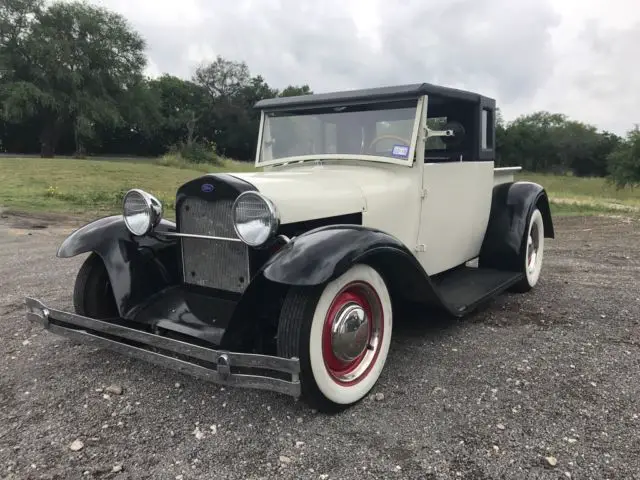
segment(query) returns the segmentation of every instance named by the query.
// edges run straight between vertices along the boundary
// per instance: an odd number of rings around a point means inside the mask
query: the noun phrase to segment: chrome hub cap
[[[337,294],[328,310],[323,328],[322,351],[325,366],[327,371],[336,383],[347,386],[354,385],[366,377],[376,361],[381,347],[384,332],[383,311],[380,300],[374,288],[367,283],[358,281],[347,285]]]
[[[356,303],[351,303],[346,305],[339,313],[333,324],[331,334],[331,341],[333,353],[338,359],[344,362],[351,362],[364,352],[368,344],[369,336],[369,320],[363,307]]]

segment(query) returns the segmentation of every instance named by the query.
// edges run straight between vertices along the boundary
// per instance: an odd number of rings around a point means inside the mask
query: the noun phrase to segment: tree
[[[594,130],[588,134],[588,138],[584,138],[584,146],[588,148],[588,154],[573,160],[572,167],[573,172],[578,176],[592,176],[605,177],[608,172],[607,168],[610,154],[617,148],[621,141],[620,137],[612,133],[606,131],[599,133]]]
[[[213,105],[212,100],[206,89],[192,82],[166,74],[152,81],[151,86],[156,93],[159,99],[162,121],[161,134],[162,140],[166,148],[183,141],[189,144],[199,138],[208,139],[213,136],[211,131],[213,114]]]
[[[564,124],[566,119],[563,115],[546,112],[536,112],[529,115],[519,117],[512,122],[501,132],[497,131],[498,146],[501,150],[501,163],[507,165],[521,165],[525,170],[534,171],[548,171],[551,165],[561,166],[561,161],[557,151],[554,147],[554,132],[559,126]]]
[[[503,165],[522,165],[525,170],[533,171],[563,173],[570,171],[579,176],[605,175],[608,155],[615,147],[619,138],[607,132],[601,133],[594,126],[572,120],[562,114],[540,111],[518,118],[506,126],[498,122],[496,130],[496,139],[498,154],[498,164]]]
[[[618,145],[616,149],[609,155],[609,168],[610,178],[618,188],[633,187],[640,185],[640,129],[637,124],[634,129],[628,132],[626,139]]]
[[[194,77],[194,81],[208,90],[210,94],[213,98],[220,98],[230,99],[240,92],[244,88],[250,85],[251,79],[250,73],[246,62],[229,61],[218,55],[215,61],[208,65],[204,65],[197,68]]]
[[[167,151],[162,142],[165,140],[162,129],[164,119],[161,109],[161,99],[159,94],[153,87],[153,81],[143,80],[124,92],[118,99],[121,121],[115,125],[108,123],[96,123],[93,136],[87,146],[94,152],[113,154],[136,155],[158,155]]]
[[[293,96],[308,95],[313,93],[309,86],[305,84],[301,86],[287,86],[283,91],[278,94],[279,97],[286,97]]]
[[[208,92],[212,103],[213,118],[211,132],[219,154],[242,160],[248,160],[254,156],[255,140],[258,133],[259,113],[253,107],[256,102],[265,98],[272,98],[278,95],[278,91],[270,87],[261,75],[252,76],[246,64],[242,62],[230,61],[218,56],[215,61],[208,65],[199,66],[192,80]]]
[[[3,106],[0,115],[4,125],[3,133],[8,133],[13,125],[20,123],[23,128],[27,122],[22,120],[35,113],[36,102],[46,103],[46,97],[39,98],[39,92],[28,83],[20,81],[22,76],[28,72],[31,60],[26,44],[32,33],[36,18],[41,13],[44,4],[43,0],[4,0],[0,5],[0,100]],[[3,141],[3,145],[9,145],[10,139],[5,137]],[[30,97],[31,101],[27,101]]]
[[[275,97],[278,92],[267,84],[259,74],[258,76],[250,78],[245,86],[229,98],[214,98],[215,124],[215,141],[220,154],[241,160],[248,160],[254,157],[255,151],[255,145],[259,127],[259,112],[254,107],[255,103],[262,99]]]
[[[580,122],[567,120],[561,126],[554,131],[554,141],[555,147],[558,151],[562,167],[571,171],[578,176],[592,176],[601,164],[606,164],[606,155],[598,159],[597,152],[601,137],[594,126],[588,125]]]
[[[33,0],[5,0],[1,13],[2,42],[0,49],[4,65],[2,97],[4,119],[16,123],[34,119],[39,127],[42,156],[53,156],[61,132],[66,128],[72,129],[77,152],[82,153],[86,142],[92,139],[98,124],[108,125],[114,128],[123,124],[123,108],[143,79],[142,72],[146,63],[144,52],[145,42],[138,34],[130,29],[124,17],[106,10],[79,2],[57,2],[45,8],[42,2]]]

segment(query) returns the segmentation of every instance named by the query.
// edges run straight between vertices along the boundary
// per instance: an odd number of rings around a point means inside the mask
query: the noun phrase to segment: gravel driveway
[[[4,216],[0,222],[0,479],[134,478],[138,479],[257,478],[334,479],[356,478],[497,479],[640,479],[640,223],[620,218],[556,218],[558,239],[548,242],[541,284],[527,295],[503,295],[472,316],[459,321],[416,314],[395,318],[391,356],[380,380],[369,398],[338,416],[327,416],[310,411],[304,404],[269,392],[222,388],[105,351],[73,344],[27,323],[23,313],[22,298],[29,294],[58,307],[69,308],[74,276],[84,258],[55,259],[55,250],[70,228],[62,223]]]

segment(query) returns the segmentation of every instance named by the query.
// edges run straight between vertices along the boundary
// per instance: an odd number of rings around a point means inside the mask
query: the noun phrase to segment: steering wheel
[[[393,135],[381,135],[377,137],[370,143],[368,149],[373,151],[373,147],[379,142],[386,139],[394,139],[399,141],[408,146],[410,145],[410,141],[407,140],[399,136]]]

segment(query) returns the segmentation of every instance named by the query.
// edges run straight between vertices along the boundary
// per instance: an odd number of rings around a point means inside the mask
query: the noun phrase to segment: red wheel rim
[[[350,283],[342,288],[336,295],[329,308],[324,322],[322,338],[322,351],[325,368],[335,382],[341,385],[349,386],[357,384],[367,376],[375,364],[381,348],[384,331],[384,315],[381,302],[374,288],[369,283],[359,281]]]

